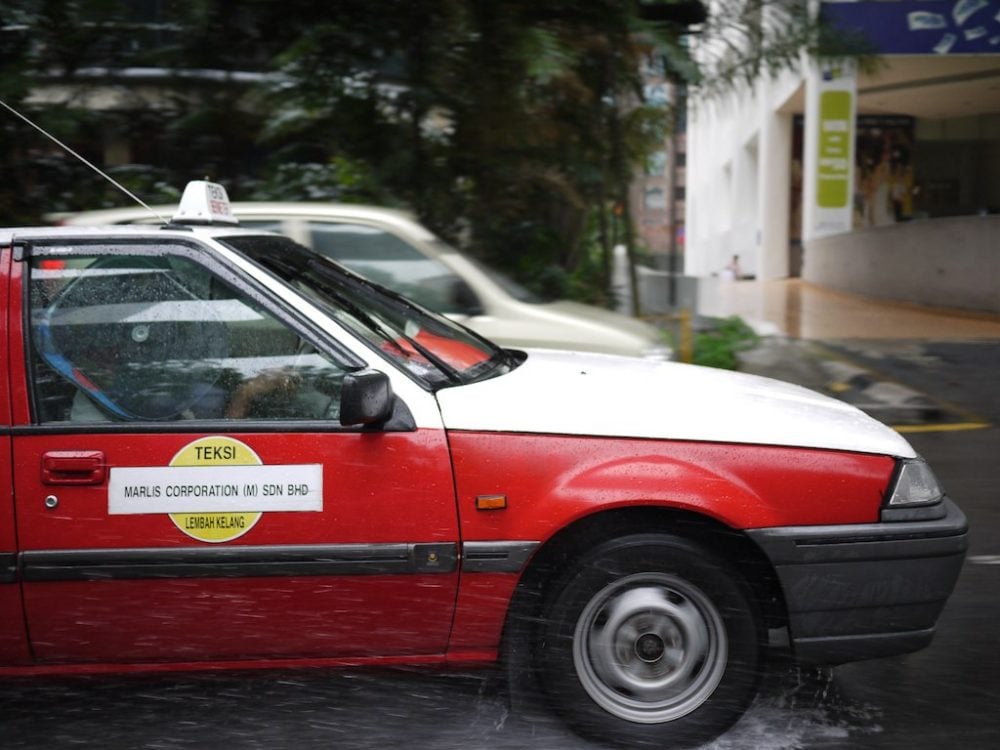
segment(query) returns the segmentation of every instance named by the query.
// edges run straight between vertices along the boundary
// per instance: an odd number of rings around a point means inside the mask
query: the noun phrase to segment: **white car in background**
[[[534,297],[528,290],[454,249],[403,211],[355,204],[271,202],[234,202],[231,208],[242,226],[279,232],[333,259],[353,271],[468,326],[480,334],[508,348],[538,348],[580,350],[668,361],[673,354],[658,328],[636,319],[597,307],[564,300],[546,302]],[[66,225],[92,225],[154,223],[173,214],[174,207],[152,207],[156,214],[141,208],[112,209],[59,216],[58,223]]]

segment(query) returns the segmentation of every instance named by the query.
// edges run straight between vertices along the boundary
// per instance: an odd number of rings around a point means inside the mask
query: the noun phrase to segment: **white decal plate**
[[[222,543],[232,541],[250,532],[268,511],[323,511],[323,468],[321,464],[266,465],[250,446],[237,439],[225,436],[209,436],[197,439],[181,448],[166,466],[140,467],[111,467],[109,480],[108,515],[165,514],[185,536],[207,543]]]
[[[298,465],[134,467],[111,468],[109,483],[108,513],[112,515],[171,513],[196,513],[242,511],[322,511],[322,467],[319,463]]]

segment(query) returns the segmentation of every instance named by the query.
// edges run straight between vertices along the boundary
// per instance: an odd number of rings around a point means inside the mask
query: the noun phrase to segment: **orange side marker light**
[[[477,510],[485,511],[486,510],[503,510],[507,508],[507,495],[481,495],[476,497],[475,503]]]

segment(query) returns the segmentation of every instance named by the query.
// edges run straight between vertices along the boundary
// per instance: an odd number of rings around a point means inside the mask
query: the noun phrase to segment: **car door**
[[[11,366],[27,398],[15,404],[14,483],[24,606],[34,657],[41,662],[193,661],[272,657],[362,657],[444,653],[457,589],[457,527],[453,484],[443,430],[396,421],[376,430],[339,425],[339,390],[346,374],[366,365],[326,333],[285,308],[256,284],[189,243],[117,243],[101,245],[35,243],[14,268],[11,301],[24,307]]]
[[[17,572],[17,546],[12,489],[11,413],[10,408],[9,368],[0,368],[0,664],[23,663],[28,660],[26,635]],[[8,284],[12,248],[0,238],[0,352],[8,352]]]

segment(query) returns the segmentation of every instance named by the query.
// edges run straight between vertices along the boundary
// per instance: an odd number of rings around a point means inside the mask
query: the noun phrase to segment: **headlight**
[[[943,493],[936,478],[927,463],[921,459],[912,459],[902,463],[888,503],[889,507],[895,507],[934,504],[942,499]]]

